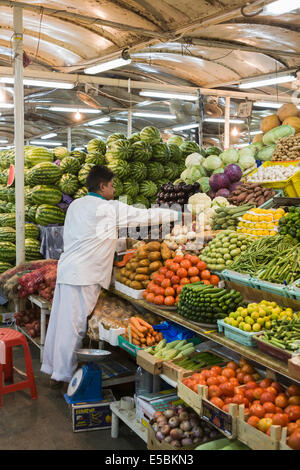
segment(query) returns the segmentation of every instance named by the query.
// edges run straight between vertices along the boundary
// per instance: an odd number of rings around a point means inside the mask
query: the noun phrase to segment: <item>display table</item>
[[[120,409],[120,401],[110,403],[110,408],[112,412],[112,416],[111,437],[114,438],[118,438],[119,432],[119,418],[134,432],[145,442],[147,443],[147,430],[142,424],[137,422],[136,417],[136,409],[128,410]]]

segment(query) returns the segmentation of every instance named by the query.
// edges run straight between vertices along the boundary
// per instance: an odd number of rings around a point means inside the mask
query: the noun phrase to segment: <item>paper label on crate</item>
[[[223,412],[225,411],[220,410],[215,407],[210,403],[204,400],[202,402],[202,419],[210,423],[225,434],[230,437],[232,436],[233,432],[232,427],[233,429],[232,417],[230,414]]]

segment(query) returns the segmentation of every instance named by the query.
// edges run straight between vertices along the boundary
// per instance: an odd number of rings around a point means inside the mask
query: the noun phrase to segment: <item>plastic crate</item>
[[[253,278],[251,279],[252,283],[252,287],[256,288],[256,289],[265,291],[269,293],[279,295],[288,298],[293,298],[292,296],[292,292],[288,288],[286,285],[273,283],[268,281],[264,281],[258,278]]]
[[[251,280],[251,276],[248,274],[244,274],[234,271],[227,269],[226,269],[222,271],[222,276],[225,280],[230,281],[247,286],[248,287],[252,287]]]
[[[241,344],[250,347],[254,348],[258,347],[253,337],[257,335],[262,332],[253,332],[249,333],[232,326],[226,323],[222,320],[217,320],[218,327],[218,331],[223,334],[228,338]]]
[[[119,335],[118,338],[118,343],[119,347],[120,347],[126,351],[131,355],[134,357],[138,356],[137,355],[137,351],[143,349],[133,344],[128,342],[123,336]]]
[[[288,363],[288,361],[292,356],[292,352],[286,350],[268,343],[262,339],[261,340],[261,335],[257,335],[254,339],[256,343],[259,350],[274,357],[287,363]]]
[[[290,297],[299,301],[300,301],[300,287],[297,287],[294,282],[294,284],[290,286],[288,286],[288,289]],[[300,281],[295,281],[298,282]]]
[[[300,166],[298,171],[293,175],[286,180],[278,181],[274,181],[262,182],[261,184],[265,187],[276,189],[280,189],[284,191],[285,194],[289,197],[300,197]],[[263,163],[262,167],[275,166],[279,166],[277,165],[286,166],[292,165],[296,167],[299,163],[298,161],[278,162],[274,162],[268,161]],[[247,178],[258,171],[256,170],[247,175]]]

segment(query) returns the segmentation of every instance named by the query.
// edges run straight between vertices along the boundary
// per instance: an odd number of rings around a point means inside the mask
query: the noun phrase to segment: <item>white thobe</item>
[[[58,263],[57,280],[44,349],[41,371],[50,375],[53,380],[69,382],[77,367],[77,359],[74,351],[81,347],[82,341],[86,333],[87,318],[92,312],[96,304],[101,288],[109,288],[111,278],[117,238],[117,227],[121,226],[166,223],[178,220],[178,212],[165,209],[139,209],[117,201],[109,201],[93,195],[89,195],[72,202],[67,211],[64,228],[64,251]]]

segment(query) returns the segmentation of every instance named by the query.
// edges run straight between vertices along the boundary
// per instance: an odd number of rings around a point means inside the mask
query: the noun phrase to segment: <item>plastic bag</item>
[[[171,322],[164,321],[164,322],[158,325],[154,326],[154,330],[162,332],[163,335],[165,339],[169,342],[176,340],[181,340],[194,338],[196,334],[192,331],[186,328],[180,326]]]

